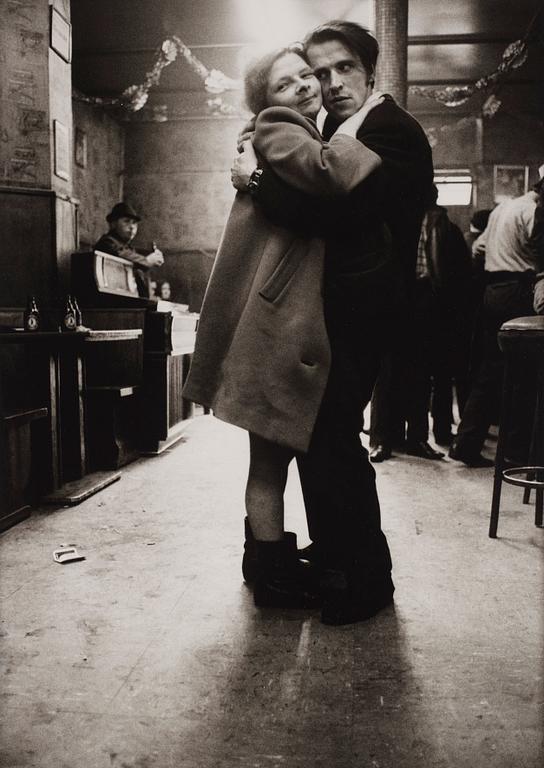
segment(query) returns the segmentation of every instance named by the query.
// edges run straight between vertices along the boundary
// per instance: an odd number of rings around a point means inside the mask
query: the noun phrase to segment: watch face
[[[30,315],[27,319],[27,328],[30,330],[37,330],[39,325],[38,320],[35,315]]]
[[[76,320],[75,316],[70,314],[65,317],[64,321],[65,327],[71,330],[75,329],[76,327]]]

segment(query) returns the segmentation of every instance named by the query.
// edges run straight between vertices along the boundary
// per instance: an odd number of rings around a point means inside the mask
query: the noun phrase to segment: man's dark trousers
[[[376,330],[376,324],[355,311],[340,296],[325,296],[325,312],[332,353],[331,369],[326,390],[318,416],[308,453],[297,457],[298,466],[308,519],[310,537],[324,558],[326,567],[348,572],[355,581],[354,586],[363,590],[380,583],[391,571],[391,559],[386,538],[381,530],[380,508],[377,494],[374,469],[368,460],[368,453],[361,443],[360,435],[363,425],[363,412],[370,399],[380,363],[385,334]]]
[[[457,447],[462,454],[477,455],[481,451],[494,415],[502,381],[504,364],[502,353],[498,345],[497,335],[503,323],[516,317],[532,315],[534,273],[487,273],[488,284],[485,290],[483,312],[484,338],[483,359],[465,406],[455,442]],[[536,392],[536,373],[533,360],[525,360],[523,370],[516,371],[513,401],[516,413],[508,439],[507,454],[514,462],[522,464],[526,462],[530,440],[531,424]]]

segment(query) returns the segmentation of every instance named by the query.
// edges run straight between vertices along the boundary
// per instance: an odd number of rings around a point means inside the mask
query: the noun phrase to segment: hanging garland
[[[534,27],[542,12],[542,2],[532,18],[523,37],[508,45],[504,51],[499,66],[494,72],[479,79],[472,85],[462,87],[456,86],[450,86],[440,89],[417,86],[412,86],[407,90],[411,94],[434,99],[448,107],[456,107],[466,103],[477,91],[486,91],[491,87],[496,87],[503,76],[525,64],[528,58],[528,43]],[[500,108],[502,102],[492,93],[482,107],[482,113],[484,117],[493,117]]]
[[[219,94],[229,91],[239,91],[242,83],[227,76],[219,70],[213,69],[209,70],[176,35],[163,41],[158,57],[151,70],[146,73],[144,80],[141,84],[131,85],[124,90],[120,97],[113,98],[99,97],[90,97],[75,91],[74,98],[79,101],[96,106],[112,108],[122,108],[131,113],[136,113],[146,107],[151,89],[159,84],[163,69],[175,61],[181,55],[204,82],[204,89],[211,94],[216,94],[215,98],[207,100],[207,106],[211,113],[224,115],[238,114],[238,110],[234,107],[223,102]],[[185,115],[188,111],[181,109],[170,110],[165,106],[153,106],[145,110],[151,112],[152,119],[162,122],[174,117]]]
[[[438,89],[421,86],[410,86],[408,90],[409,94],[431,98],[449,107],[456,107],[466,103],[477,91],[484,91],[498,82],[501,77],[525,64],[528,57],[527,42],[520,39],[510,44],[503,53],[501,62],[496,71],[477,80],[473,85],[463,86],[450,86]]]

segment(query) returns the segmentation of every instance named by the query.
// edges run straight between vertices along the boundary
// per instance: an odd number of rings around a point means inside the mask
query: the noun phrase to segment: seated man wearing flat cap
[[[164,260],[162,252],[155,247],[151,253],[145,254],[133,247],[132,242],[138,231],[138,223],[142,219],[130,205],[124,201],[116,204],[106,218],[111,229],[94,244],[94,249],[100,251],[132,261],[136,267],[135,272],[139,295],[149,297],[148,279],[145,273],[153,266],[162,266]]]

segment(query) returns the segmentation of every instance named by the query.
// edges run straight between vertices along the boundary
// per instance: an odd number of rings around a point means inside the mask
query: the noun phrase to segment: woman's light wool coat
[[[307,451],[327,381],[330,364],[330,351],[324,319],[322,291],[324,259],[324,240],[301,236],[268,222],[248,193],[237,193],[219,248],[202,307],[194,355],[183,394],[187,398],[211,408],[218,418],[297,451]],[[261,112],[256,122],[255,147],[266,163],[290,184],[314,195],[345,195],[365,177],[373,160],[360,142],[346,136],[337,136],[324,144],[314,122],[289,109],[276,107]]]

